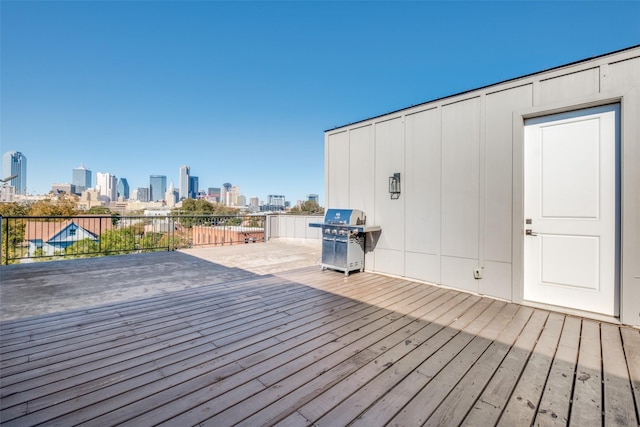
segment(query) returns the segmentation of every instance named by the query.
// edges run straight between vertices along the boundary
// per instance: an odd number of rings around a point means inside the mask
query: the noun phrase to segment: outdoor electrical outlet
[[[481,279],[482,277],[482,268],[480,267],[478,267],[473,269],[473,273],[474,279]]]

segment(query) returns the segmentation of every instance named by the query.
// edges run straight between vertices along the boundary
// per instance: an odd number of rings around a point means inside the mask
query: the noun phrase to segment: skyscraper
[[[150,201],[158,201],[163,200],[166,192],[167,186],[167,180],[165,175],[151,175],[150,178],[149,193],[150,191]]]
[[[179,193],[175,188],[173,182],[171,182],[165,194],[164,198],[167,207],[174,207],[175,205],[178,201],[179,197]]]
[[[0,179],[5,179],[15,175],[15,177],[8,181],[9,185],[15,187],[15,194],[20,194],[25,195],[27,192],[27,159],[21,152],[15,151],[10,151],[3,154],[3,175]]]
[[[92,187],[92,171],[85,168],[83,164],[78,167],[73,169],[72,176],[72,183],[75,187],[76,194],[81,194],[83,191]]]
[[[261,210],[268,211],[284,211],[286,207],[285,195],[268,195],[267,200],[267,204],[263,205]]]
[[[238,199],[241,194],[239,186],[232,186],[230,191],[231,195],[231,206],[238,206],[239,204]]]
[[[128,200],[130,197],[130,191],[127,179],[125,178],[121,178],[118,180],[117,189],[118,197],[122,197],[124,200]]]
[[[222,189],[221,198],[221,202],[226,206],[230,206],[232,205],[231,200],[231,194],[232,184],[230,183],[224,183]]]
[[[179,199],[181,200],[189,197],[190,172],[190,167],[184,165],[180,167],[179,176]]]
[[[116,176],[109,173],[96,172],[96,189],[100,188],[99,189],[100,195],[104,197],[109,199],[109,201],[117,201],[117,186],[118,180]]]
[[[149,188],[143,187],[139,187],[136,192],[137,194],[137,200],[143,202],[148,202],[150,201],[149,196]]]
[[[197,199],[197,197],[199,190],[199,182],[198,177],[194,176],[190,176],[189,179],[189,198]]]

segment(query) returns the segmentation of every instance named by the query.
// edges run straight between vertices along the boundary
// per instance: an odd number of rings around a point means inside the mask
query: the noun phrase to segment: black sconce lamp
[[[400,177],[400,173],[394,173],[393,176],[389,177],[389,192],[392,200],[393,199],[398,199],[400,195],[401,191]]]

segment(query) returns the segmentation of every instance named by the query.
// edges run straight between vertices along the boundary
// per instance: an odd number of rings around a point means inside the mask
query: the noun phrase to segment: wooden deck
[[[443,425],[637,425],[640,399],[640,330],[512,304],[423,284],[366,273],[348,276],[314,267],[270,275],[257,276],[87,309],[2,322],[1,327],[1,420],[3,426],[51,425],[208,426],[244,425],[316,426]]]

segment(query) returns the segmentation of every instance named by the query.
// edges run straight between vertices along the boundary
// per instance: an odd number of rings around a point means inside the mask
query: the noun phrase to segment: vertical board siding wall
[[[478,293],[478,281],[473,278],[472,272],[479,264],[479,153],[480,131],[480,99],[476,97],[442,106],[442,174],[441,271],[443,284]]]
[[[521,231],[523,194],[522,183],[523,157],[521,131],[526,112],[527,117],[584,108],[591,104],[620,102],[622,106],[622,250],[623,267],[621,292],[637,300],[628,304],[626,322],[640,326],[640,164],[639,119],[632,120],[633,112],[639,109],[637,92],[640,85],[640,47],[626,50],[427,103],[325,132],[327,207],[359,209],[365,212],[368,224],[382,226],[382,232],[368,243],[365,265],[367,270],[441,284],[490,296],[521,302],[520,280],[522,265]],[[402,191],[398,200],[391,200],[388,190],[388,178],[400,171]],[[474,268],[482,268],[482,280],[473,279]]]
[[[439,108],[428,109],[405,116],[405,165],[401,198],[404,197],[405,214],[405,260],[404,271],[406,276],[436,283],[441,283],[440,265],[441,183],[441,142],[440,129],[441,113]]]
[[[484,196],[482,207],[484,211],[483,272],[484,279],[480,283],[481,293],[511,300],[512,254],[512,208],[513,204],[512,189],[513,159],[512,120],[513,112],[532,106],[533,100],[532,83],[522,86],[487,94],[485,101],[485,109]]]
[[[374,252],[376,268],[394,275],[404,275],[403,267],[404,263],[404,230],[405,226],[404,217],[405,212],[403,204],[396,200],[391,200],[388,191],[388,180],[395,172],[404,172],[404,144],[397,144],[397,141],[404,141],[404,121],[402,117],[396,117],[376,123],[374,140],[375,154],[375,161],[374,216],[375,223],[383,223],[388,227],[387,232],[381,233]]]

